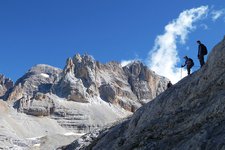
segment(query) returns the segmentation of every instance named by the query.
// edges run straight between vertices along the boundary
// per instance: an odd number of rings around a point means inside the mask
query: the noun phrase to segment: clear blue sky
[[[85,0],[68,0],[64,1],[60,0],[0,0],[0,50],[1,54],[0,61],[0,73],[12,78],[14,81],[28,71],[28,69],[37,64],[48,64],[56,67],[63,68],[65,64],[66,59],[77,53],[87,53],[93,56],[97,60],[104,63],[114,60],[118,61],[138,58],[143,60],[147,58],[148,53],[152,48],[157,35],[163,34],[165,25],[177,18],[182,11],[204,5],[208,5],[210,9],[225,9],[225,2],[221,0],[205,0],[204,2],[193,0],[184,1],[178,0]],[[188,45],[189,49],[179,52],[179,56],[186,55],[196,57],[196,52],[197,46],[195,41],[198,39],[202,40],[210,49],[224,37],[224,31],[225,19],[223,18],[214,22],[206,19],[198,23],[199,27],[203,22],[203,24],[208,26],[208,29],[198,28],[189,35],[185,45],[178,45],[179,49],[185,49]]]

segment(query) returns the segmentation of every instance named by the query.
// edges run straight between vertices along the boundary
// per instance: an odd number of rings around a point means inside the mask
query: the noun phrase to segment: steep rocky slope
[[[82,137],[63,149],[82,149],[105,150],[129,150],[134,149],[138,150],[161,149],[163,150],[168,149],[225,149],[225,144],[224,140],[225,134],[225,67],[225,37],[219,44],[215,46],[211,53],[209,54],[207,63],[200,69],[191,75],[186,77],[175,85],[168,89],[152,101],[137,110],[131,118],[117,125],[93,132]]]

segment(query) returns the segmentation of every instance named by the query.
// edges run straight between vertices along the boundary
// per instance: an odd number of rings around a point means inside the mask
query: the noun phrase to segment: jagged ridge
[[[60,127],[59,134],[63,135],[67,132],[80,135],[89,132],[132,114],[137,109],[145,103],[149,101],[166,89],[168,79],[159,76],[149,70],[140,62],[135,62],[124,67],[120,64],[116,62],[111,62],[106,64],[102,64],[94,60],[91,56],[87,55],[81,56],[77,54],[73,58],[69,58],[64,69],[63,70],[47,65],[37,65],[32,68],[22,77],[16,82],[15,86],[6,92],[3,98],[4,98],[6,104],[14,107],[14,109],[8,108],[10,113],[12,110],[12,116],[23,117],[25,121],[27,117],[30,118],[29,123],[21,123],[22,121],[16,118],[3,120],[3,128],[7,128],[2,136],[5,138],[13,139],[14,142],[2,143],[3,147],[0,148],[7,148],[15,146],[25,148],[31,148],[33,143],[43,145],[40,139],[46,139],[44,138],[34,138],[30,144],[30,140],[22,139],[25,137],[45,135],[49,136],[52,131]],[[32,130],[25,130],[21,127],[28,125],[32,127],[36,126],[36,131],[41,131],[39,132],[27,133]],[[55,148],[60,142],[55,142],[47,147]],[[9,130],[8,127],[13,122],[19,122],[13,124],[13,129]],[[36,121],[40,116],[40,120],[45,119],[47,122]],[[65,137],[65,143],[69,144],[67,137]],[[49,129],[49,126],[54,126],[54,128]],[[24,132],[21,134],[21,130]],[[26,113],[29,117],[25,115]]]

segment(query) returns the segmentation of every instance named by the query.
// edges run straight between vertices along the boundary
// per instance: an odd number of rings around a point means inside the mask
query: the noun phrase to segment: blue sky
[[[82,54],[87,53],[91,55],[97,60],[103,63],[111,61],[118,61],[139,59],[148,65],[149,55],[156,45],[155,41],[158,36],[165,34],[165,27],[177,19],[182,12],[203,6],[207,6],[207,13],[200,17],[197,21],[193,22],[192,27],[188,32],[183,43],[180,43],[180,36],[176,38],[176,45],[177,57],[181,59],[175,66],[180,66],[183,56],[188,55],[194,59],[197,67],[198,65],[196,40],[200,40],[207,45],[209,50],[224,37],[225,14],[224,16],[225,3],[221,0],[206,0],[202,2],[194,0],[185,1],[175,0],[168,1],[162,0],[69,0],[65,1],[59,0],[41,0],[37,1],[33,0],[0,0],[0,49],[1,53],[0,66],[0,73],[12,78],[14,81],[20,77],[36,64],[48,64],[56,67],[63,68],[65,64],[66,59],[78,53]],[[221,11],[223,13],[213,21],[212,17],[217,15],[212,13]]]

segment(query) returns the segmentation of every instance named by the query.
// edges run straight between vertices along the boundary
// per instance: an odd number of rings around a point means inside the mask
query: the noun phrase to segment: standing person
[[[167,88],[170,88],[172,85],[171,81],[169,81],[167,85]]]
[[[205,64],[204,57],[204,55],[207,55],[207,49],[205,45],[201,43],[202,42],[198,40],[197,43],[199,44],[198,49],[198,57],[201,67]]]
[[[187,67],[187,71],[188,75],[190,75],[190,71],[193,66],[194,66],[194,63],[192,59],[187,57],[188,56],[184,56],[185,62],[185,64],[180,67],[188,66]]]

